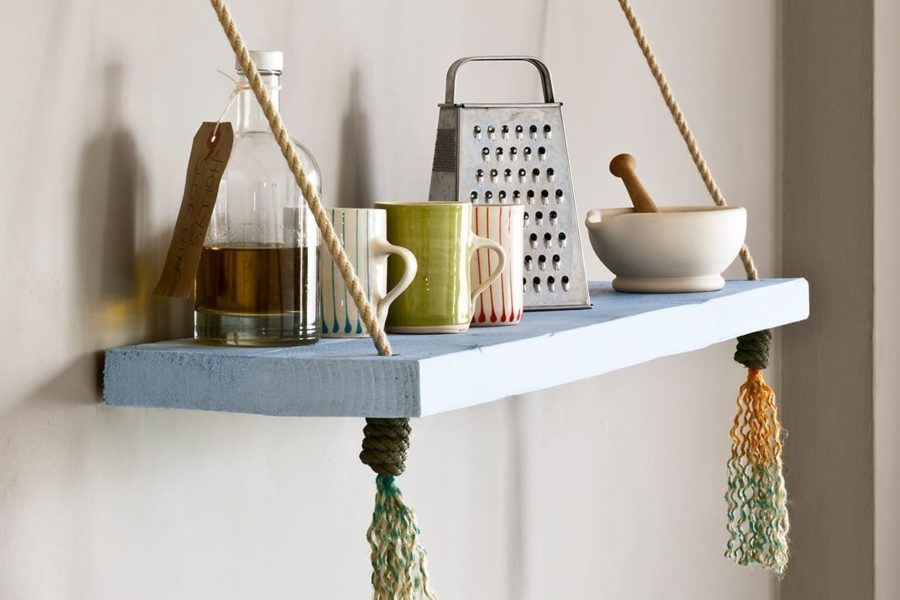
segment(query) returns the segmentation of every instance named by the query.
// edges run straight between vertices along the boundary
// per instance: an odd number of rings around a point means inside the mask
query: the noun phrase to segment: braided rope
[[[731,431],[731,456],[727,463],[728,487],[726,494],[729,540],[724,554],[742,566],[757,563],[779,575],[783,574],[788,561],[788,539],[789,523],[786,488],[782,470],[782,429],[778,419],[775,394],[765,381],[761,370],[767,368],[772,336],[770,331],[762,330],[739,337],[734,359],[748,368],[748,380],[742,385],[737,401],[738,409]],[[712,200],[719,206],[727,206],[726,200],[718,187],[638,21],[629,0],[619,0],[619,4],[628,22],[665,102]],[[739,254],[748,279],[758,280],[758,272],[748,247],[744,243]]]
[[[617,0],[627,20],[673,119],[686,144],[695,165],[713,201],[719,206],[727,206],[727,202],[716,183],[702,154],[680,107],[674,96],[652,49],[632,8],[630,0]],[[748,247],[745,243],[740,250],[740,257],[748,279],[756,281],[759,277],[755,264]]]
[[[367,418],[364,430],[363,449],[359,456],[361,461],[381,476],[391,476],[395,477],[401,475],[405,469],[406,454],[410,444],[409,437],[411,430],[408,418]]]
[[[282,122],[280,115],[272,103],[265,86],[231,15],[225,0],[210,0],[220,23],[254,94],[264,113],[277,143],[281,150],[312,213],[326,245],[338,268],[357,309],[380,354],[384,356],[392,355],[390,344],[360,283],[341,243],[335,232],[332,224],[328,218],[317,194],[302,165],[293,143]]]
[[[404,503],[399,489],[394,481],[394,476],[403,473],[410,435],[409,419],[367,419],[360,459],[378,473],[375,512],[367,536],[372,552],[374,600],[435,600],[429,586],[424,551],[417,541],[418,532],[413,511]],[[314,187],[307,176],[289,136],[230,13],[225,0],[210,0],[220,23],[251,88],[267,119],[275,139],[314,217],[316,224],[369,333],[381,356],[392,356],[392,351],[388,339],[360,283],[331,222],[328,218]]]
[[[771,344],[772,336],[770,330],[762,330],[738,337],[736,350],[734,356],[734,360],[748,368],[759,370],[767,368]]]

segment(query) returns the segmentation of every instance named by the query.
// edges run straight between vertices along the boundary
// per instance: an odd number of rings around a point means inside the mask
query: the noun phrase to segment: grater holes
[[[527,228],[530,226],[530,216],[528,212],[524,212],[524,227]]]
[[[490,178],[493,183],[496,183],[498,179],[498,174],[499,174],[497,169],[491,169],[490,174]]]
[[[538,156],[539,160],[543,160],[542,161],[546,159],[546,148],[542,146],[538,148]]]
[[[540,210],[535,213],[535,225],[538,226],[542,226],[543,224],[543,214]]]
[[[518,204],[521,203],[521,192],[518,190],[514,190],[513,193],[513,199],[514,203]],[[526,214],[526,219],[527,217],[527,212]]]
[[[550,139],[552,134],[552,128],[549,124],[545,124],[543,127],[543,132],[544,136],[546,139]]]
[[[540,292],[541,290],[541,281],[540,277],[534,277],[532,281],[532,284],[535,292]]]
[[[547,283],[548,291],[553,292],[555,291],[556,285],[556,281],[554,277],[550,275],[547,279]]]
[[[484,161],[489,161],[490,159],[490,150],[489,148],[485,146],[482,150],[482,157]]]
[[[552,226],[556,226],[558,221],[558,215],[556,211],[551,211],[549,214],[549,224]]]
[[[559,254],[555,254],[552,258],[552,265],[554,270],[559,271],[560,269],[561,258]]]
[[[522,125],[517,125],[515,128],[516,139],[523,139],[523,135],[524,129]]]
[[[545,233],[543,238],[544,240],[544,247],[548,249],[552,247],[552,241],[553,237],[551,233],[547,232],[548,233]],[[559,234],[562,236],[565,234]]]
[[[540,179],[540,169],[536,168],[535,167],[532,171],[532,178],[534,182],[535,183],[539,183]]]
[[[530,135],[531,139],[537,139],[537,133],[538,129],[536,125],[531,125],[529,128]]]
[[[483,183],[484,179],[484,170],[479,168],[476,172],[476,182],[480,184]]]
[[[531,147],[526,146],[523,150],[524,157],[527,162],[531,159],[532,151]]]
[[[570,280],[568,276],[562,276],[561,281],[562,287],[564,291],[568,291],[570,286]]]
[[[499,147],[496,150],[496,156],[498,161],[502,161],[504,157],[504,153],[503,148]]]
[[[491,202],[493,197],[493,193],[490,191],[486,191],[484,195],[485,201],[489,203]]]
[[[518,176],[520,183],[524,183],[525,181],[526,173],[526,169],[522,168],[518,170]]]
[[[501,128],[501,135],[503,139],[508,139],[509,137],[509,129],[508,125],[503,125]]]
[[[557,204],[561,204],[564,200],[564,193],[562,189],[556,189],[555,194],[556,202]]]
[[[553,182],[555,178],[555,172],[553,168],[548,168],[546,172],[546,174],[548,181]]]
[[[531,247],[533,248],[537,248],[538,246],[538,237],[537,233],[532,233],[529,237],[529,242]]]
[[[505,201],[507,196],[507,192],[504,190],[502,190],[498,192],[498,200],[502,203],[506,202]]]
[[[480,126],[476,125],[473,129],[473,134],[476,140],[481,140],[482,138],[482,130]]]
[[[494,126],[490,125],[487,129],[488,138],[491,140],[495,139],[496,130]]]
[[[507,183],[510,183],[512,179],[512,170],[508,168],[504,170],[504,178]]]
[[[567,237],[565,233],[564,232],[560,232],[558,236],[558,240],[560,247],[561,247],[565,248],[567,243]],[[549,235],[551,234],[546,234]]]
[[[524,265],[525,271],[529,271],[528,272],[532,271],[533,267],[533,261],[531,256],[530,255],[526,255],[524,259]]]
[[[535,196],[535,194],[534,190],[528,190],[526,193],[528,204],[534,204]]]
[[[549,194],[548,190],[545,189],[541,191],[541,200],[542,204],[547,205],[549,202]]]
[[[539,268],[541,271],[546,270],[546,265],[547,259],[545,255],[539,255],[538,260],[538,264]]]
[[[470,195],[470,199],[472,202],[476,202],[478,200],[479,196],[479,195],[477,191],[473,190]]]
[[[511,146],[509,150],[510,160],[511,160],[515,161],[518,157],[518,150],[515,146]]]

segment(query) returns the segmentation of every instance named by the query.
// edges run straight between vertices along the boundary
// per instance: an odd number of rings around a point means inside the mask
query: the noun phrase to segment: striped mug
[[[489,281],[488,285],[478,296],[475,302],[471,326],[496,326],[517,324],[522,320],[524,305],[524,206],[508,204],[473,204],[474,213],[473,230],[477,235],[494,241],[505,250],[507,259],[499,278],[491,278],[497,261],[487,249],[477,250],[471,265],[472,287],[479,288]],[[540,260],[540,268],[544,269],[544,261]]]
[[[417,262],[415,257],[408,249],[389,243],[387,239],[386,211],[380,209],[332,208],[326,211],[366,294],[375,311],[378,321],[384,326],[389,306],[412,283],[417,271]],[[325,250],[321,255],[319,270],[320,317],[319,321],[322,337],[364,337],[369,335],[352,298],[331,255]],[[391,290],[387,291],[387,259],[390,254],[396,254],[405,267],[398,282]]]

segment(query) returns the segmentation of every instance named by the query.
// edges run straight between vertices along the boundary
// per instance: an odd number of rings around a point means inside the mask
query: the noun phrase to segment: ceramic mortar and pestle
[[[740,207],[694,206],[658,207],[640,182],[635,172],[635,158],[627,154],[620,154],[611,161],[610,170],[613,175],[622,179],[634,205],[630,208],[589,210],[586,220],[590,241],[597,256],[615,275],[612,285],[617,291],[644,293],[700,292],[721,289],[724,285],[722,273],[736,257],[744,241],[747,215],[745,209]]]

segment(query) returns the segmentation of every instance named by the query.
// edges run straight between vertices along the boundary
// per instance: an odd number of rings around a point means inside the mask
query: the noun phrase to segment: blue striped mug
[[[415,257],[408,249],[391,244],[386,238],[387,224],[386,210],[380,209],[331,208],[326,211],[367,296],[375,311],[378,321],[384,326],[390,304],[413,282],[417,271],[417,262]],[[337,266],[327,249],[322,249],[319,270],[319,280],[320,308],[319,325],[322,337],[364,337],[369,335]],[[404,263],[404,271],[400,280],[391,290],[387,290],[388,257],[395,253]]]

